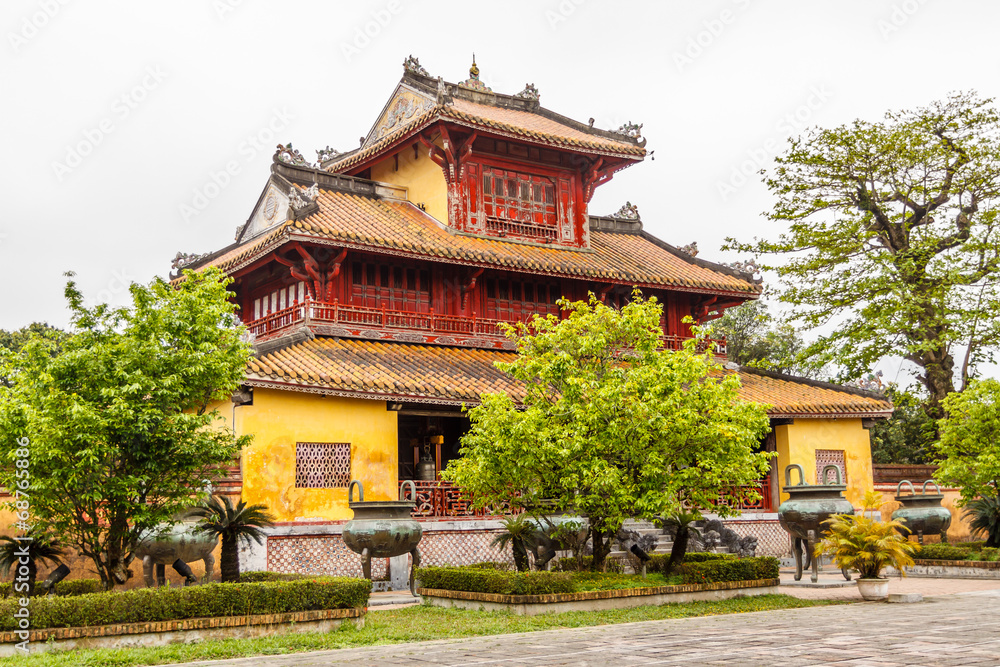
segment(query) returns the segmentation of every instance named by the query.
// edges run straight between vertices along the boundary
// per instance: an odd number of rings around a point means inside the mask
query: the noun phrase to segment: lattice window
[[[822,471],[825,466],[832,464],[837,466],[841,472],[842,484],[848,484],[847,479],[846,458],[844,450],[832,450],[818,449],[815,451],[816,461],[816,477],[817,483],[824,484],[827,480],[822,479]],[[834,473],[828,470],[828,477],[830,482],[834,483]]]
[[[296,443],[296,487],[305,488],[347,488],[351,479],[351,447],[349,443],[301,443]]]

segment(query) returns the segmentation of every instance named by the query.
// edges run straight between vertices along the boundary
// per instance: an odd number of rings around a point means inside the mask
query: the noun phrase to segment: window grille
[[[842,484],[848,484],[847,479],[846,458],[844,450],[834,450],[818,449],[815,451],[816,461],[816,479],[818,484],[823,484],[828,481],[822,478],[822,471],[825,466],[832,464],[837,466],[841,470]],[[834,481],[834,476],[832,471],[828,471],[828,479],[832,484]]]
[[[295,486],[299,488],[347,488],[351,479],[351,447],[349,443],[301,443],[296,443],[296,479]]]

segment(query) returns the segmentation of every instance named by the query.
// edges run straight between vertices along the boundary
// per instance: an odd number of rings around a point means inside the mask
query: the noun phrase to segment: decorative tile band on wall
[[[295,537],[272,536],[267,539],[267,569],[275,572],[355,577],[362,577],[361,557],[349,549],[340,535],[304,535]],[[511,549],[501,550],[491,546],[491,542],[500,532],[495,530],[481,531],[437,531],[425,533],[419,545],[423,566],[462,565],[485,561],[499,561],[512,562]],[[387,579],[387,558],[372,559],[372,575],[375,580]]]

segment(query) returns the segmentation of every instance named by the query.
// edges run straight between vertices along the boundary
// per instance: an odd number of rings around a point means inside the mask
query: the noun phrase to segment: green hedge
[[[103,592],[103,587],[99,579],[77,579],[73,580],[65,580],[56,584],[54,594],[60,596],[76,596],[91,593]],[[7,598],[11,595],[13,588],[12,582],[0,583],[0,598]],[[43,596],[45,593],[41,587],[42,579],[36,580],[36,593]]]
[[[576,558],[570,557],[553,560],[550,565],[551,571],[566,572],[589,571],[593,558],[592,556],[583,556],[579,564]],[[607,557],[605,561],[605,571],[609,573],[614,573],[619,574],[624,573],[625,569],[626,559],[617,557]]]
[[[779,577],[779,560],[773,557],[755,557],[739,559],[720,559],[697,562],[684,563],[679,569],[684,583],[711,583],[763,579],[773,579]]]
[[[973,553],[972,549],[966,547],[943,543],[936,543],[934,544],[925,544],[915,555],[915,559],[928,560],[967,560],[971,553]]]
[[[474,569],[480,569],[502,571],[511,571],[514,569],[513,564],[505,562],[484,561],[465,566]]]
[[[701,552],[689,552],[684,555],[683,562],[701,562],[721,560],[730,560],[738,558],[735,554],[727,553]]]
[[[370,595],[370,582],[363,579],[319,577],[300,581],[214,584],[176,588],[144,588],[125,591],[85,594],[74,597],[35,597],[29,602],[29,610],[32,628],[69,627],[148,622],[201,617],[235,616],[360,607],[366,606]],[[17,599],[0,600],[0,630],[15,630],[16,624],[13,614],[17,607]]]
[[[514,572],[480,568],[458,567],[419,567],[416,572],[416,577],[424,588],[512,595],[528,595],[572,592],[574,588],[571,576],[565,573],[549,572]]]
[[[281,581],[293,581],[310,577],[308,575],[289,573],[283,573],[264,571],[251,571],[240,574],[240,583],[251,583]]]
[[[736,554],[704,552],[690,552],[685,554],[682,563],[693,563],[710,562],[726,560],[733,560],[737,558]],[[653,554],[651,559],[647,564],[647,572],[652,573],[669,574],[666,569],[670,559],[669,554]]]

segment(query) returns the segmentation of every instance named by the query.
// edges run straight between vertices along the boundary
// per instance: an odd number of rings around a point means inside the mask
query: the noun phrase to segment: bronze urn
[[[777,508],[780,525],[792,536],[794,541],[793,552],[796,562],[795,581],[801,580],[803,569],[802,550],[804,541],[806,552],[805,568],[812,567],[811,581],[815,583],[818,579],[818,560],[814,556],[815,547],[825,530],[823,522],[836,514],[854,514],[853,505],[842,495],[847,486],[842,483],[841,471],[838,466],[831,464],[824,467],[820,479],[825,480],[830,469],[836,471],[836,484],[805,484],[803,467],[798,464],[791,464],[785,468],[785,485],[781,491],[791,496]],[[799,473],[799,484],[791,485],[791,469],[797,469]],[[842,570],[844,577],[850,581],[850,575],[846,570]]]
[[[415,503],[416,494],[415,483],[406,480],[400,488],[400,499],[393,501],[364,501],[364,490],[360,481],[354,479],[349,486],[349,506],[354,512],[354,518],[344,526],[342,537],[345,543],[351,550],[361,555],[364,576],[371,581],[371,558],[376,557],[390,558],[408,553],[412,554],[412,564],[408,578],[411,594],[416,596],[414,584],[414,571],[421,561],[417,546],[422,537],[422,526],[410,516]],[[405,499],[405,493],[408,486],[411,492],[411,499]],[[358,501],[352,498],[356,486],[358,490]]]
[[[942,542],[947,542],[947,532],[952,520],[951,512],[941,504],[944,497],[938,484],[932,480],[926,480],[923,484],[920,495],[915,492],[913,484],[906,479],[898,483],[895,499],[903,505],[893,512],[891,518],[895,520],[903,521],[908,535],[917,534],[919,543],[923,544],[924,534],[940,534]],[[927,494],[927,484],[934,484],[937,494]],[[909,487],[910,495],[903,495],[902,488],[904,484]]]

